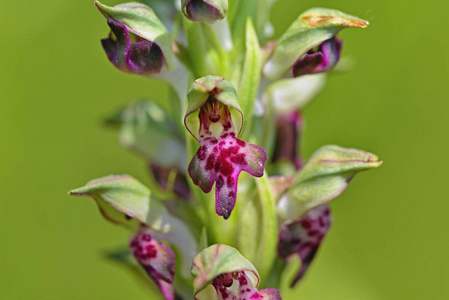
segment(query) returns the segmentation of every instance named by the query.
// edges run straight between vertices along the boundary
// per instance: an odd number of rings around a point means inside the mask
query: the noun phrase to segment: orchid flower
[[[110,62],[123,72],[166,81],[170,84],[168,97],[133,101],[106,120],[108,124],[117,129],[120,143],[141,157],[149,174],[148,187],[129,175],[111,175],[92,180],[80,188],[72,189],[69,195],[93,197],[105,219],[129,229],[130,239],[125,250],[108,252],[108,257],[125,265],[151,288],[154,294],[169,300],[281,300],[281,283],[292,259],[298,257],[301,263],[291,285],[296,285],[307,273],[331,225],[330,201],[338,197],[357,173],[378,167],[382,162],[373,154],[359,150],[330,145],[321,147],[308,158],[302,156],[301,139],[307,115],[302,109],[325,87],[326,75],[339,61],[342,42],[336,36],[340,30],[351,27],[366,28],[368,22],[336,10],[321,8],[310,9],[300,15],[277,41],[268,41],[274,30],[269,20],[273,0],[170,0],[142,0],[148,5],[132,2],[111,7],[96,1],[95,5],[106,18],[111,32],[101,43]],[[215,184],[215,195],[209,194]]]
[[[216,183],[215,188],[216,214],[228,219],[234,207],[237,194],[237,183],[240,172],[245,171],[256,177],[262,177],[264,169],[264,165],[267,159],[266,153],[262,147],[243,141],[237,138],[243,128],[243,114],[237,101],[236,92],[232,85],[223,78],[212,76],[196,79],[188,93],[189,106],[185,119],[185,126],[194,137],[199,141],[200,147],[190,163],[188,169],[189,174],[193,181],[197,185],[206,193],[210,192],[214,183]]]

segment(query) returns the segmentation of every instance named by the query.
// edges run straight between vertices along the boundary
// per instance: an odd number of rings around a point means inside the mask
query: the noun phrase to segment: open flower
[[[251,262],[241,255],[238,250],[229,246],[221,244],[216,244],[205,249],[194,258],[192,272],[196,277],[194,284],[194,296],[195,300],[224,300],[228,299],[243,300],[282,300],[279,291],[275,289],[266,289],[259,291],[257,290],[260,280],[259,274]]]
[[[231,84],[223,78],[215,76],[206,76],[195,81],[188,93],[189,106],[185,119],[185,125],[188,130],[200,142],[200,147],[190,163],[188,169],[189,174],[193,181],[197,185],[206,193],[210,192],[215,181],[216,213],[226,219],[230,216],[235,204],[238,178],[241,171],[245,171],[256,177],[262,177],[264,170],[264,165],[267,159],[266,153],[262,147],[248,143],[237,138],[243,127],[243,115],[237,100],[235,90]]]

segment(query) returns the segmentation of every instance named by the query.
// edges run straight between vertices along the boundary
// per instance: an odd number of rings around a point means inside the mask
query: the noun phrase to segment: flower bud
[[[192,274],[196,276],[194,283],[194,300],[207,299],[248,299],[271,300],[282,300],[278,290],[272,289],[257,290],[260,280],[259,274],[251,262],[241,255],[238,250],[229,246],[222,244],[216,244],[205,249],[194,258],[192,269]]]
[[[182,10],[184,14],[189,20],[197,22],[201,22],[207,24],[212,24],[217,21],[222,19],[226,16],[228,8],[228,0],[182,0]]]
[[[312,8],[300,15],[296,21],[292,24],[279,40],[272,55],[264,67],[264,75],[270,79],[275,80],[281,77],[289,70],[296,66],[298,74],[312,74],[319,70],[321,72],[327,68],[333,67],[338,60],[339,46],[335,43],[339,43],[334,38],[337,33],[342,29],[351,27],[362,28],[367,28],[368,22],[342,12],[337,10],[321,8]],[[322,59],[318,53],[314,57],[307,56],[307,52],[316,47],[320,48],[322,53]],[[303,61],[300,59],[306,54]]]
[[[168,32],[151,8],[143,4],[133,2],[122,4],[112,7],[107,6],[97,1],[95,3],[97,7],[107,19],[111,32],[108,38],[102,40],[103,47],[110,61],[119,69],[128,73],[147,75],[156,74],[160,73],[164,65],[170,70],[174,69],[175,59],[173,52],[171,40]]]

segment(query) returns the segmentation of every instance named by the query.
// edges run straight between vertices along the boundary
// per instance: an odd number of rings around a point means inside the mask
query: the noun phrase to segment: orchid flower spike
[[[256,177],[262,177],[264,170],[264,165],[267,159],[266,153],[262,147],[248,143],[237,138],[243,128],[243,114],[238,103],[235,89],[226,79],[216,76],[206,76],[195,81],[188,93],[188,109],[184,120],[186,128],[200,142],[200,147],[188,166],[188,172],[193,181],[197,185],[206,193],[210,192],[214,183],[216,182],[215,191],[216,213],[226,219],[230,216],[235,204],[237,193],[237,183],[240,172],[244,171]]]

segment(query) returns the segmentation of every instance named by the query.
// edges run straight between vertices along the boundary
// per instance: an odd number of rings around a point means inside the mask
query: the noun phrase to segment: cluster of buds
[[[96,6],[106,18],[111,31],[102,44],[110,62],[121,71],[168,82],[171,92],[167,99],[140,100],[131,103],[108,119],[107,123],[118,129],[121,143],[144,158],[149,170],[149,188],[129,175],[113,175],[93,180],[82,187],[69,191],[71,195],[91,197],[96,201],[103,216],[109,221],[127,227],[133,234],[126,249],[110,253],[110,257],[145,279],[150,278],[150,286],[167,300],[182,299],[281,299],[280,280],[290,262],[300,259],[296,277],[290,278],[292,287],[304,276],[331,225],[331,214],[327,203],[341,194],[356,173],[378,167],[381,163],[375,155],[359,150],[330,145],[321,147],[306,161],[301,155],[300,143],[304,119],[300,111],[323,87],[328,73],[339,61],[342,42],[336,35],[345,27],[365,28],[368,22],[336,10],[321,8],[309,9],[299,16],[277,41],[269,40],[274,30],[268,19],[273,0],[234,0],[228,9],[228,0],[145,0],[146,4],[133,2],[110,7],[96,1]]]

